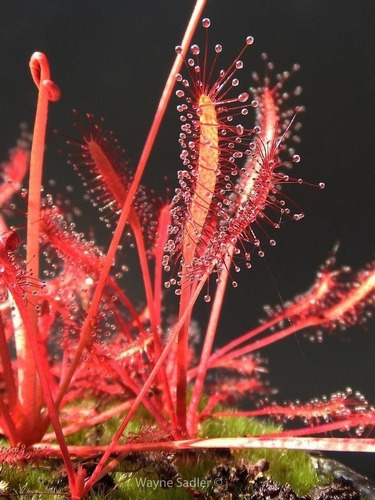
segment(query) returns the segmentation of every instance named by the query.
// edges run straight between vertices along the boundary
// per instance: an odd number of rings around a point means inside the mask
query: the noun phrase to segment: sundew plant
[[[329,182],[341,185],[346,149],[315,171],[314,161],[325,162],[324,153],[307,158],[302,148],[306,133],[300,126],[311,112],[323,122],[332,114],[329,106],[305,110],[299,83],[298,49],[292,60],[272,54],[262,56],[247,3],[237,2],[224,17],[249,15],[243,32],[229,21],[236,44],[231,55],[217,37],[215,4],[204,10],[205,1],[198,1],[175,57],[154,118],[147,112],[151,126],[144,147],[138,137],[129,161],[125,134],[120,141],[110,122],[76,102],[73,131],[59,130],[52,142],[60,142],[61,155],[53,160],[60,167],[50,166],[44,150],[65,95],[46,42],[45,53],[35,52],[30,61],[31,74],[39,95],[32,138],[25,132],[2,165],[0,257],[1,265],[0,357],[1,361],[0,426],[10,445],[2,451],[4,462],[55,456],[63,458],[72,498],[82,498],[101,477],[115,468],[132,451],[222,448],[287,448],[312,450],[374,452],[374,410],[362,394],[362,387],[346,390],[351,377],[371,378],[370,368],[343,360],[331,382],[322,385],[317,366],[335,363],[314,354],[309,362],[303,336],[319,341],[328,335],[332,359],[341,337],[354,343],[369,341],[375,282],[375,273],[370,250],[360,263],[352,261],[363,249],[362,238],[373,239],[371,220],[365,229],[357,207],[356,178],[370,185],[371,152],[360,146],[350,179],[352,191],[343,191],[343,206],[357,212],[356,228],[342,238],[338,229],[350,223],[344,208],[334,215],[334,226],[325,207],[309,228],[309,208],[330,197]],[[137,131],[155,92],[151,78],[142,76],[142,67],[159,47],[156,33],[143,54],[135,36],[129,36],[137,62],[127,61],[127,78],[134,83],[145,79],[135,107],[131,91],[116,94],[116,107],[123,107],[122,119]],[[204,437],[199,433],[203,421],[240,415],[249,418],[262,416],[294,424],[293,429],[266,436]],[[293,349],[300,354],[289,377],[296,380],[302,367],[313,399],[295,403],[290,392],[283,396],[283,382],[272,378],[273,369],[281,375]],[[351,122],[351,105],[367,87],[361,78],[357,91],[341,80],[338,84],[349,87],[336,120],[345,123],[349,150],[361,143],[366,131]],[[70,445],[69,436],[119,416],[107,446]],[[131,438],[123,437],[141,405],[154,423]],[[104,52],[97,77],[118,85],[117,68],[108,68]],[[57,168],[77,174],[86,195],[75,194]],[[315,140],[314,149],[325,153],[334,146],[335,136],[331,129],[321,142]],[[349,14],[354,25],[370,18],[366,2]],[[346,18],[338,18],[335,41],[349,41]],[[328,60],[314,81],[324,95],[335,90],[323,79]],[[99,456],[94,467],[76,466],[75,457],[86,458]],[[256,310],[259,298],[269,294],[267,311]],[[329,30],[311,5],[310,16],[320,22],[326,38]],[[149,23],[146,13],[139,21],[139,40]],[[177,121],[168,114],[162,131],[166,107],[177,107]],[[180,149],[177,155],[168,126],[172,126]],[[355,340],[348,327],[367,326],[368,334],[355,329]],[[74,65],[66,58],[70,81],[74,81]],[[270,23],[275,17],[264,7],[259,9]],[[157,161],[151,159],[155,140]],[[266,365],[267,349],[271,351],[271,362]],[[55,108],[47,124],[48,107]],[[95,97],[95,80],[88,91]],[[236,310],[245,295],[245,307]],[[314,241],[314,257],[308,252]],[[290,37],[285,33],[284,48]],[[283,259],[273,257],[280,251]]]

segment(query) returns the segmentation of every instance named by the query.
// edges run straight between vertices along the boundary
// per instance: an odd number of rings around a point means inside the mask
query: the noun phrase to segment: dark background
[[[375,3],[371,0],[210,0],[204,14],[211,18],[210,42],[224,45],[223,61],[230,62],[243,45],[246,35],[252,34],[256,41],[243,58],[245,67],[240,76],[242,90],[249,86],[251,71],[264,71],[260,54],[267,51],[277,71],[288,70],[296,61],[302,66],[288,88],[301,84],[303,92],[299,102],[306,106],[298,151],[303,160],[294,168],[295,176],[314,183],[325,181],[326,189],[322,191],[305,185],[287,191],[306,213],[305,218],[298,223],[288,222],[277,235],[277,247],[266,249],[266,259],[255,259],[252,271],[242,270],[237,278],[240,287],[229,291],[218,335],[219,343],[245,332],[262,317],[262,306],[290,299],[311,286],[316,271],[336,242],[341,241],[338,262],[359,269],[372,260],[375,241],[373,195],[375,184],[374,100],[375,88]],[[79,182],[66,164],[64,156],[55,153],[65,140],[51,133],[52,128],[74,136],[72,108],[104,116],[108,127],[113,129],[135,165],[140,153],[167,75],[174,58],[174,46],[179,44],[194,2],[189,0],[119,1],[35,0],[31,2],[2,2],[0,13],[0,151],[3,159],[18,135],[19,125],[22,120],[32,125],[37,92],[29,74],[28,61],[32,51],[44,51],[50,59],[52,77],[62,88],[62,101],[51,106],[45,179],[54,178],[63,192],[65,183],[75,187],[72,198],[81,196]],[[370,402],[375,403],[374,324],[370,321],[366,329],[358,327],[334,338],[326,336],[323,344],[312,344],[302,338],[291,338],[267,349],[262,354],[269,358],[270,383],[279,389],[278,400],[303,400],[351,387],[364,393]],[[171,188],[176,185],[176,170],[180,167],[178,143],[179,118],[172,101],[144,178],[144,183],[152,186],[162,194],[164,189],[163,175],[168,175]],[[345,455],[340,458],[375,479],[375,460],[373,456]],[[108,241],[109,236],[96,222],[97,214],[87,206],[78,226],[82,228],[93,225],[101,241]],[[197,318],[204,318],[209,306],[203,304]],[[129,282],[133,283],[138,269],[130,269]],[[137,296],[138,290],[133,288],[130,292]]]

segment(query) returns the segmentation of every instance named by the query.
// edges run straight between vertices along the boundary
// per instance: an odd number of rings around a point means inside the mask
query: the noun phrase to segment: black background
[[[229,290],[218,334],[218,343],[245,332],[262,316],[262,305],[280,303],[280,297],[286,300],[307,289],[314,280],[314,274],[336,241],[340,240],[339,263],[361,268],[373,258],[374,239],[373,205],[375,182],[374,104],[375,90],[375,3],[371,0],[210,0],[204,14],[211,18],[210,42],[224,45],[223,61],[230,62],[243,45],[246,35],[252,34],[256,41],[243,58],[245,67],[240,76],[242,90],[249,86],[251,71],[264,71],[260,54],[267,51],[277,71],[287,70],[297,61],[302,69],[293,79],[289,88],[299,84],[304,88],[299,102],[306,106],[298,151],[303,160],[295,167],[294,175],[314,183],[325,181],[326,189],[322,191],[305,185],[287,191],[307,214],[303,220],[286,224],[276,235],[277,247],[266,249],[266,259],[255,259],[252,271],[242,270],[236,278],[240,286],[235,290]],[[62,101],[51,106],[45,179],[54,178],[63,192],[65,183],[73,185],[76,192],[72,197],[80,197],[80,184],[57,150],[64,142],[64,138],[52,135],[52,128],[74,136],[71,109],[103,115],[135,164],[139,156],[167,75],[174,58],[174,46],[179,44],[193,5],[193,1],[128,1],[59,1],[35,0],[31,2],[2,2],[0,13],[0,151],[3,159],[18,135],[19,123],[24,121],[32,125],[37,92],[28,71],[28,59],[34,50],[44,51],[50,59],[52,77],[62,88]],[[364,393],[371,402],[375,403],[374,326],[371,321],[365,330],[359,327],[318,344],[291,338],[267,349],[262,354],[269,358],[270,383],[279,389],[278,400],[303,400],[351,387]],[[176,170],[180,168],[178,143],[179,121],[175,99],[170,106],[144,177],[144,183],[152,186],[162,194],[164,187],[163,177],[168,174],[170,187],[176,186]],[[375,479],[375,460],[373,456],[345,455],[341,459]],[[87,205],[78,226],[82,228],[92,225],[103,243],[109,236],[96,220],[98,215]],[[130,293],[139,296],[142,290],[134,285],[137,268],[129,270]],[[209,307],[203,303],[196,317],[202,321]]]

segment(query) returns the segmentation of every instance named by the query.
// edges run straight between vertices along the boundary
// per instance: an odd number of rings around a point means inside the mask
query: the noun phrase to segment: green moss
[[[256,449],[234,451],[234,456],[236,460],[246,459],[250,463],[255,463],[264,458],[269,462],[270,467],[267,473],[276,481],[282,484],[289,483],[298,495],[304,495],[319,483],[315,470],[308,454],[302,451],[286,450]],[[244,417],[222,417],[218,418],[205,420],[201,426],[200,433],[200,437],[240,437],[273,433],[282,431],[282,427],[266,420],[252,419]]]
[[[51,460],[39,462],[37,466],[35,465],[13,466],[15,465],[2,464],[1,469],[1,479],[0,498],[9,498],[6,496],[2,496],[3,494],[18,500],[37,500],[41,499],[50,500],[66,498],[66,480],[56,470],[60,468],[60,464],[56,466],[57,462]]]
[[[210,474],[213,467],[219,464],[253,464],[264,458],[271,464],[267,473],[276,481],[282,484],[289,483],[298,495],[304,495],[319,482],[308,454],[304,452],[295,451],[255,449],[237,451],[233,450],[232,457],[223,455],[219,450],[211,450],[178,452],[170,459],[166,453],[132,454],[129,460],[123,461],[111,475],[112,480],[99,486],[99,491],[91,493],[90,498],[114,500],[119,499],[137,499],[141,497],[145,500],[172,499],[181,500],[193,498],[183,486],[190,482],[191,489],[209,491],[208,485],[204,482]],[[1,471],[1,479],[10,485],[4,493],[14,493],[18,499],[56,499],[65,497],[66,491],[62,486],[65,480],[62,476],[63,466],[57,461],[48,461],[44,460],[35,465],[25,465],[21,468],[3,465]],[[237,437],[266,434],[280,431],[281,427],[269,422],[241,417],[208,418],[200,425],[199,436],[203,438],[218,437]],[[107,444],[118,427],[121,417],[117,417],[92,429],[80,431],[68,438],[69,444]],[[140,409],[137,415],[129,425],[125,437],[132,433],[136,434],[152,424],[144,409]],[[178,476],[178,487],[166,488],[155,487],[161,479],[171,481]]]

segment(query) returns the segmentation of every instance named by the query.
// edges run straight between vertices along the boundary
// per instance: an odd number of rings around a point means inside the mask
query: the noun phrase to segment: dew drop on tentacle
[[[246,102],[249,98],[250,96],[248,92],[244,92],[240,94],[237,99],[238,99],[239,102],[242,103]]]
[[[191,47],[191,51],[193,55],[198,55],[200,52],[200,48],[197,44],[193,44]]]
[[[293,220],[298,221],[302,219],[303,217],[304,219],[304,213],[297,213],[299,214],[294,214],[293,216]]]
[[[209,18],[203,18],[202,21],[202,26],[205,28],[209,28],[211,24],[211,22]]]
[[[19,246],[21,241],[20,237],[17,232],[13,231],[5,231],[0,234],[0,242],[1,246],[3,246],[6,252],[14,252]]]

